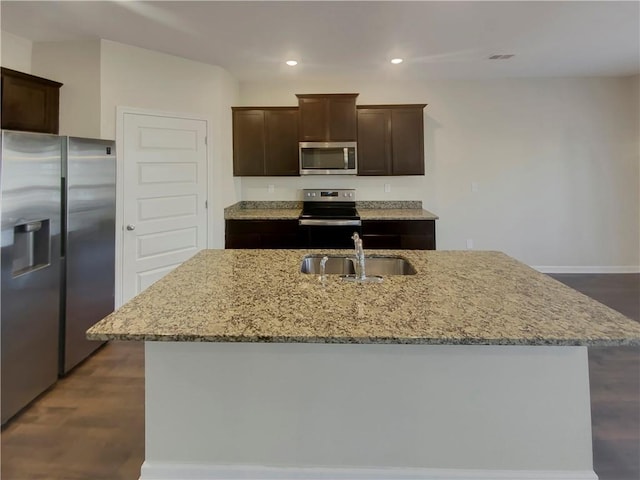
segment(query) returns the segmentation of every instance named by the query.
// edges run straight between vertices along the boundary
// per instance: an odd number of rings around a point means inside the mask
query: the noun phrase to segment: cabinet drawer
[[[422,250],[435,250],[435,220],[364,220],[362,224],[363,241],[365,249],[399,249]]]
[[[434,234],[435,230],[435,220],[365,220],[362,222],[363,234]]]
[[[244,249],[259,248],[271,249],[284,248],[298,248],[299,243],[298,238],[298,224],[297,220],[225,220],[225,248],[231,249],[232,248]]]

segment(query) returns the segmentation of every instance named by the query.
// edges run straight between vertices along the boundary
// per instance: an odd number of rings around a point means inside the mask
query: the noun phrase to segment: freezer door
[[[61,358],[61,374],[66,373],[85,358],[104,342],[86,340],[86,330],[114,310],[115,269],[115,184],[116,166],[115,145],[113,141],[66,137],[65,146],[66,154],[65,171],[66,237],[64,253],[66,274],[64,302],[63,351]]]
[[[61,148],[59,136],[21,132],[1,131],[0,183],[1,266],[0,291],[1,383],[1,415],[3,424],[38,395],[57,380],[58,349],[60,272],[60,204],[61,192],[60,188]]]

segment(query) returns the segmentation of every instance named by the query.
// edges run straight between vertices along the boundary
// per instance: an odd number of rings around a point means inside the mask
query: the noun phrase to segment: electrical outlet
[[[471,192],[476,193],[474,192],[478,192],[479,188],[479,183],[474,181],[475,182],[471,182]]]
[[[272,184],[268,185],[268,193],[274,193],[274,185],[270,185]]]
[[[389,183],[385,183],[384,186],[384,192],[386,193],[390,193],[391,191],[391,185]]]
[[[474,248],[473,239],[467,239],[466,242],[466,248],[468,249],[472,249]]]

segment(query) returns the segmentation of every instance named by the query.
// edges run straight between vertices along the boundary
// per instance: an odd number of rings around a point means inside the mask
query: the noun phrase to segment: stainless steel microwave
[[[299,153],[300,175],[321,174],[336,174],[357,175],[357,142],[299,142]]]

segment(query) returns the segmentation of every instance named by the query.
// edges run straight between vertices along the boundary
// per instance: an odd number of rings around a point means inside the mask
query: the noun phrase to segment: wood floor
[[[115,342],[107,345],[40,397],[3,429],[1,436],[1,480],[137,480],[144,457],[144,366],[143,346],[136,342]],[[616,347],[589,349],[594,457],[594,468],[601,480],[640,480],[640,347]],[[620,275],[552,275],[557,279],[640,322],[640,274]]]
[[[589,348],[589,367],[592,414],[592,428],[594,468],[601,480],[640,480],[640,347]],[[551,276],[562,282],[640,322],[640,274],[607,274],[597,275],[563,274]]]
[[[137,480],[144,457],[144,344],[137,342],[118,342],[108,344],[42,395],[29,407],[7,424],[1,435],[1,480]]]

